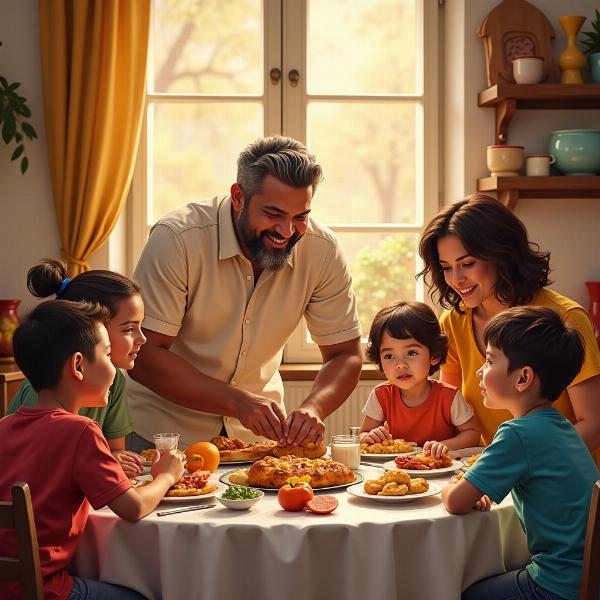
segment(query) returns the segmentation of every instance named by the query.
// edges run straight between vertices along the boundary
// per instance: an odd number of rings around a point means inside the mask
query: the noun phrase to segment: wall
[[[0,0],[0,74],[11,82],[20,81],[19,93],[27,98],[32,114],[31,122],[40,138],[27,144],[29,168],[25,175],[21,174],[18,163],[9,163],[11,151],[0,141],[0,298],[19,298],[23,300],[20,313],[34,305],[24,283],[27,268],[43,257],[59,255],[60,243],[55,218],[47,160],[42,97],[41,62],[39,46],[39,16],[37,0]]]
[[[444,203],[449,204],[467,193],[474,191],[477,178],[488,175],[485,160],[485,147],[494,143],[494,109],[477,108],[477,93],[486,87],[485,65],[483,42],[474,35],[482,20],[499,1],[492,0],[446,0],[444,8],[444,33],[448,50],[445,55],[446,75],[444,90],[444,151],[446,156],[444,178]],[[553,288],[587,307],[588,301],[584,281],[600,279],[600,237],[596,234],[600,221],[600,199],[527,199],[519,201],[515,212],[528,228],[531,239],[551,253]],[[578,128],[597,128],[600,124],[600,110],[572,111],[529,111],[517,111],[509,131],[509,144],[524,145],[526,154],[547,154],[548,133],[552,130]],[[582,30],[591,29],[590,21],[598,2],[594,0],[531,0],[548,18],[555,29],[556,36],[552,43],[555,61],[566,46],[566,38],[558,22],[559,15],[568,13],[588,16]],[[464,70],[464,77],[454,76]]]

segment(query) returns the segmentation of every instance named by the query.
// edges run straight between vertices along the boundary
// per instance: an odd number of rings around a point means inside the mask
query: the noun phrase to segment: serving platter
[[[426,478],[441,476],[455,472],[459,470],[463,467],[463,463],[459,460],[453,459],[451,466],[435,469],[431,469],[423,470],[399,468],[393,460],[388,462],[383,463],[382,467],[387,471],[400,470],[412,476],[418,476]]]
[[[437,483],[433,482],[429,484],[429,489],[425,492],[417,494],[409,494],[402,496],[382,496],[369,494],[364,491],[364,486],[360,484],[351,485],[346,491],[350,494],[356,497],[363,498],[377,502],[390,503],[394,503],[409,502],[417,500],[421,498],[427,497],[438,494],[442,491],[442,486]]]

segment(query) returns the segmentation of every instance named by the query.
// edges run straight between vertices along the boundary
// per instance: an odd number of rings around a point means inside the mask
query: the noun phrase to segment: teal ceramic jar
[[[578,175],[585,176],[596,175],[600,170],[600,129],[575,129],[554,131],[550,133],[549,146],[549,154],[555,157],[557,169],[567,175]]]
[[[588,55],[588,62],[590,70],[592,82],[595,83],[600,83],[600,52],[596,52]]]

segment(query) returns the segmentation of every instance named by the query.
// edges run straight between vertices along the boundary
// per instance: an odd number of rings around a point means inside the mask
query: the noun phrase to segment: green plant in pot
[[[0,133],[5,144],[15,146],[11,156],[11,162],[20,159],[20,168],[23,175],[29,166],[29,162],[25,152],[25,139],[33,140],[37,138],[36,132],[32,125],[25,119],[31,118],[31,112],[27,104],[27,99],[16,92],[20,86],[19,82],[10,82],[4,77],[0,75]]]
[[[584,47],[584,51],[588,56],[588,60],[591,74],[592,82],[596,83],[600,83],[600,13],[597,8],[595,11],[595,18],[592,22],[592,31],[587,31],[581,33],[587,38],[581,41]]]

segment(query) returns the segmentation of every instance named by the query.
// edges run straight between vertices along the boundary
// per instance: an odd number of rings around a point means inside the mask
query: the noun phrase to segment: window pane
[[[325,223],[415,223],[417,216],[417,203],[421,201],[416,192],[416,173],[417,155],[416,132],[420,122],[421,106],[413,103],[313,103],[308,104],[307,129],[308,146],[323,167],[324,179],[319,187],[312,207],[314,216]]]
[[[155,0],[153,14],[154,92],[218,94],[262,94],[263,86],[262,64],[263,60],[263,9],[261,0]]]
[[[322,94],[420,93],[421,83],[416,81],[417,60],[421,60],[421,50],[417,48],[416,0],[309,0],[308,11],[307,68],[307,83],[309,94]]]
[[[336,234],[348,257],[353,279],[353,286],[356,296],[363,336],[367,337],[374,316],[378,310],[394,302],[416,300],[416,285],[415,278],[418,235],[411,233],[381,235],[369,233],[339,233]]]
[[[149,114],[149,119],[153,124],[154,135],[151,140],[153,147],[149,155],[152,172],[152,183],[153,191],[149,199],[151,203],[148,213],[153,223],[174,207],[192,201],[211,198],[218,194],[228,192],[236,177],[236,163],[239,154],[244,147],[263,134],[263,106],[258,103],[161,104],[154,106],[154,115]]]

